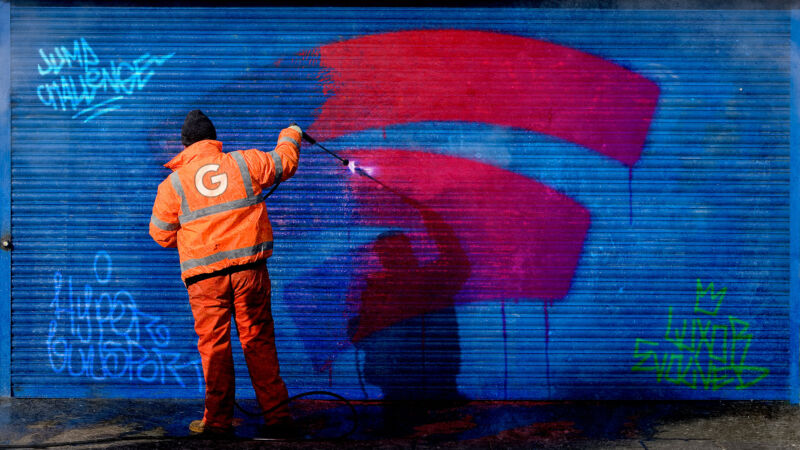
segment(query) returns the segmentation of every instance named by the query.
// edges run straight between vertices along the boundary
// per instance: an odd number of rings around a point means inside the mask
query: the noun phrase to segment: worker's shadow
[[[376,270],[366,273],[356,285],[361,287],[348,295],[348,306],[353,315],[348,322],[348,337],[363,356],[363,380],[382,389],[384,402],[383,426],[388,431],[404,434],[414,426],[414,419],[423,420],[418,404],[420,400],[463,400],[458,390],[457,379],[461,361],[458,326],[453,300],[470,276],[470,265],[466,254],[453,230],[440,215],[430,208],[406,196],[398,194],[404,203],[414,208],[420,214],[429,241],[434,243],[435,254],[430,262],[424,263],[415,255],[409,235],[403,232],[389,232],[381,235],[373,242],[371,251],[379,263]]]

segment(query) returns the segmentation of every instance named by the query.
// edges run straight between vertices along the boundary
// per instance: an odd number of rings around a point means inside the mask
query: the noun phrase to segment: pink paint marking
[[[327,97],[309,131],[320,139],[329,139],[367,129],[382,128],[385,139],[387,126],[426,121],[478,122],[518,128],[551,135],[611,157],[632,168],[639,159],[658,100],[659,88],[653,82],[623,67],[582,51],[538,40],[497,33],[459,30],[402,31],[366,36],[328,45],[308,53],[326,73],[320,79]],[[398,272],[378,267],[368,278],[369,290],[361,299],[359,328],[351,338],[353,342],[402,320],[452,305],[454,302],[536,297],[545,301],[545,333],[549,327],[548,304],[567,295],[590,222],[589,211],[566,196],[538,182],[506,170],[462,158],[394,150],[362,150],[347,155],[390,188],[386,189],[363,177],[351,175],[350,188],[363,207],[358,209],[364,224],[402,229],[416,243],[415,253],[428,254],[428,260],[450,253],[449,259],[469,258],[458,273],[402,279]],[[407,273],[426,274],[425,264],[403,251],[402,239],[392,238],[381,242],[383,256],[396,254],[390,265],[410,267]],[[440,236],[454,234],[431,246],[431,210],[437,217]],[[427,240],[426,248],[419,248],[419,240]],[[412,289],[414,295],[400,295]]]
[[[505,301],[501,300],[502,333],[503,339],[504,368],[503,385],[503,399],[507,399],[508,395],[508,350],[508,340],[507,325],[505,307]]]
[[[499,33],[458,30],[434,30],[430,31],[410,31],[364,36],[319,48],[320,65],[328,71],[323,92],[330,95],[309,132],[319,138],[328,139],[361,130],[422,121],[455,121],[480,122],[525,129],[555,136],[591,149],[631,166],[638,162],[658,99],[659,89],[655,83],[621,66],[584,52],[543,41]]]
[[[528,298],[559,299],[567,294],[591,220],[588,210],[570,198],[534,180],[500,168],[467,159],[423,152],[377,149],[346,152],[346,157],[366,166],[375,167],[375,178],[404,195],[409,196],[437,213],[458,239],[452,242],[442,238],[438,250],[430,241],[436,239],[427,233],[419,212],[395,195],[368,179],[356,175],[349,178],[352,191],[361,206],[358,210],[362,220],[368,225],[414,230],[410,234],[429,243],[418,251],[432,259],[450,247],[461,246],[469,259],[469,277],[455,301],[470,301],[507,298]],[[392,316],[406,318],[432,310],[411,305],[393,306]],[[448,306],[447,302],[441,305],[431,300],[433,308]]]

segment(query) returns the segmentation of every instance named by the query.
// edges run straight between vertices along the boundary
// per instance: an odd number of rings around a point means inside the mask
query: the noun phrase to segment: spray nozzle
[[[327,153],[340,161],[342,165],[347,167],[353,174],[357,174],[373,181],[382,187],[394,192],[390,187],[372,176],[372,170],[368,168],[366,170],[361,167],[357,167],[355,161],[351,161],[345,158],[340,157],[338,154],[328,149],[306,133],[304,131],[302,138],[310,143],[319,147]]]

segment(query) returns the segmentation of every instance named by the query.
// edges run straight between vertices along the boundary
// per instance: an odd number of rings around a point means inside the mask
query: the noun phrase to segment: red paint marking
[[[552,396],[551,390],[550,377],[550,370],[549,339],[550,335],[549,308],[552,304],[552,300],[546,300],[543,302],[544,316],[544,331],[545,335],[544,338],[545,352],[546,374],[546,380],[548,391],[548,399]]]
[[[582,431],[575,427],[575,422],[565,421],[555,421],[551,422],[546,422],[534,423],[524,426],[505,430],[495,435],[495,439],[501,439],[507,442],[521,441],[525,442],[540,443],[546,442],[552,444],[574,439],[582,435]]]
[[[589,212],[570,198],[534,180],[497,167],[461,158],[436,154],[383,149],[346,152],[346,157],[359,162],[360,167],[375,168],[373,175],[383,183],[424,206],[415,207],[368,179],[355,175],[350,178],[351,191],[362,207],[357,210],[364,225],[404,229],[414,244],[414,252],[419,261],[409,256],[392,264],[403,265],[411,278],[402,280],[385,272],[375,272],[368,280],[375,288],[362,298],[360,327],[353,337],[354,342],[373,332],[405,319],[446,307],[456,302],[518,298],[558,299],[567,295],[590,222]],[[451,273],[442,262],[433,274],[434,281],[422,283],[431,262],[457,260],[462,252],[469,258],[465,273]],[[435,212],[436,221],[422,219],[421,207]],[[436,236],[431,235],[430,229],[436,230]],[[393,250],[395,254],[409,253]]]
[[[426,363],[426,351],[425,340],[426,336],[425,315],[421,315],[421,340],[420,345],[423,380],[425,384],[422,386],[423,390],[427,389],[428,377]]]
[[[326,72],[319,78],[327,97],[309,131],[319,139],[329,139],[366,129],[381,128],[399,124],[430,121],[454,121],[486,123],[540,132],[581,145],[633,167],[640,157],[658,100],[659,88],[653,82],[625,68],[588,53],[538,40],[498,33],[458,30],[404,31],[366,36],[324,46],[303,55]],[[435,278],[425,274],[424,265],[403,249],[409,245],[385,240],[382,255],[394,254],[394,266],[408,265],[408,279],[374,264],[364,265],[375,269],[367,278],[368,288],[360,300],[358,328],[350,338],[353,342],[402,320],[449,306],[455,302],[517,298],[537,298],[545,300],[545,332],[549,331],[548,302],[567,295],[590,222],[589,211],[566,196],[542,184],[509,171],[465,159],[418,152],[375,150],[351,152],[348,157],[377,170],[374,176],[415,202],[404,201],[364,178],[352,176],[352,191],[363,207],[358,210],[365,225],[399,228],[416,243],[415,253],[426,253],[418,242],[427,240],[428,259],[450,252],[450,259],[467,258],[461,273],[437,277],[446,281],[436,288],[425,288]],[[441,229],[450,228],[455,237],[432,245],[422,209],[435,210]]]
[[[455,434],[474,428],[477,426],[472,415],[468,415],[460,419],[440,422],[430,423],[414,427],[414,437],[426,437],[432,435]]]
[[[332,375],[333,369],[333,358],[330,359],[325,361],[317,370],[327,372],[328,378],[328,387],[331,388],[333,383],[333,373]]]
[[[503,391],[503,400],[508,398],[508,375],[509,371],[508,368],[508,342],[507,325],[505,309],[505,302],[503,299],[501,302],[502,332],[503,340],[504,364]]]
[[[309,132],[319,138],[328,139],[365,129],[425,121],[456,121],[479,122],[519,128],[548,134],[587,147],[632,167],[639,159],[657,102],[659,89],[655,83],[614,63],[584,52],[543,41],[498,33],[457,30],[433,30],[429,31],[409,31],[365,36],[321,47],[318,52],[321,66],[329,71],[324,78],[324,92],[331,95],[322,106]]]

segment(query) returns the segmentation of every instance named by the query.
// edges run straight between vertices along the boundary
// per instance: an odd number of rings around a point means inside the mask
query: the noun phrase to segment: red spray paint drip
[[[318,53],[320,66],[327,70],[324,91],[329,96],[309,132],[318,138],[329,139],[361,130],[422,121],[458,121],[487,123],[524,129],[555,136],[588,148],[632,166],[639,160],[659,94],[659,88],[655,83],[621,66],[585,52],[539,40],[498,33],[458,30],[430,30],[371,35],[320,47]]]
[[[552,305],[552,300],[545,300],[543,304],[544,314],[544,342],[545,348],[546,380],[548,392],[548,398],[552,398],[550,379],[550,356],[549,352],[550,330],[549,313],[549,309]]]
[[[633,171],[633,167],[629,168],[628,178],[629,200],[629,225],[632,225],[633,219],[633,198],[632,187]]]
[[[509,372],[508,367],[508,342],[507,325],[505,307],[505,302],[503,299],[501,302],[502,332],[503,342],[504,364],[503,389],[503,398],[505,401],[508,397],[508,376]]]

